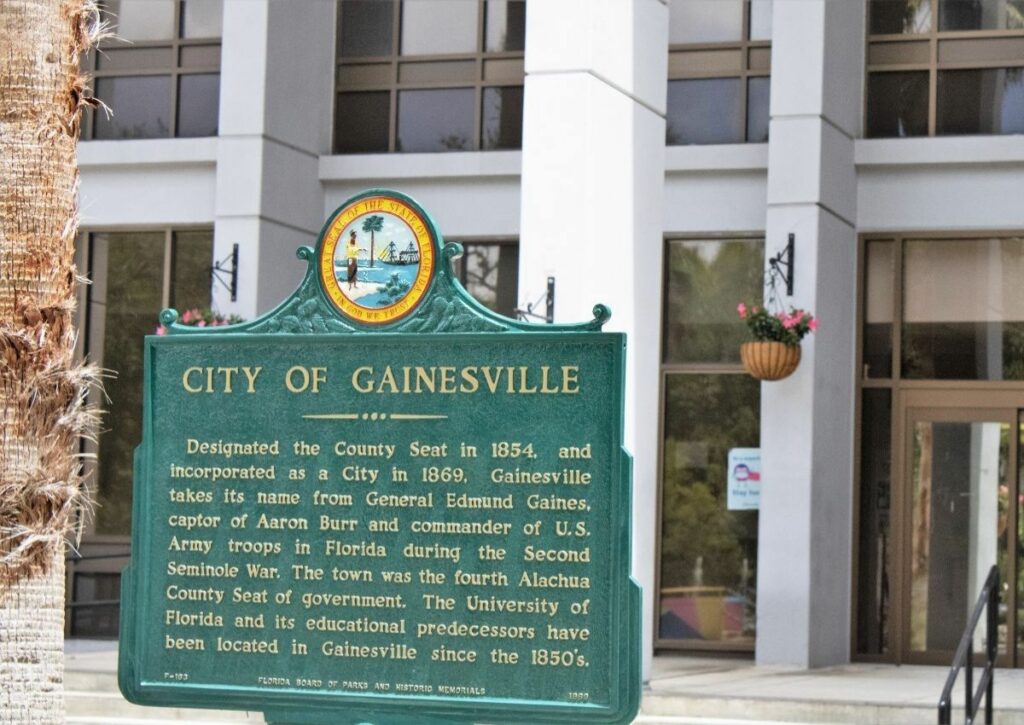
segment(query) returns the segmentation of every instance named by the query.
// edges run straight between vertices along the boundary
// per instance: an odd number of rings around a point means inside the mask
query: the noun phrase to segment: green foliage
[[[735,447],[757,447],[759,438],[759,384],[747,377],[736,375],[673,375],[666,380],[666,402],[662,510],[661,587],[686,586],[701,583],[736,590],[742,585],[743,559],[747,560],[748,571],[752,571],[756,561],[757,511],[731,511],[726,508],[728,450]],[[695,577],[698,567],[703,574],[700,583]]]

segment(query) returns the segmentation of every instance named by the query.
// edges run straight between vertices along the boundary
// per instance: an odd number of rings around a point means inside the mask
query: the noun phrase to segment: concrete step
[[[894,704],[850,701],[752,698],[685,695],[660,695],[646,692],[643,697],[641,713],[637,723],[704,723],[711,725],[734,723],[747,725],[754,723],[880,725],[931,725],[937,721],[937,707],[933,704]],[[1000,710],[997,691],[994,723],[998,725],[1024,725],[1024,712],[1017,710]],[[953,714],[954,723],[964,720],[962,704]],[[848,697],[856,697],[856,693],[851,692]]]

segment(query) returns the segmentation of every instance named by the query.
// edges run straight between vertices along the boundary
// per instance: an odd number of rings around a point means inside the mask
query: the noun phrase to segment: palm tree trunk
[[[77,61],[96,31],[95,11],[89,0],[0,0],[0,313],[0,723],[63,723],[63,562],[65,534],[79,519],[82,490],[77,442],[91,419],[83,406],[88,373],[73,366],[74,253],[78,175],[76,153],[80,113],[87,96]]]
[[[25,577],[10,587],[0,613],[0,723],[64,723],[63,665],[64,623],[64,557],[62,549],[52,548],[50,565],[35,576]]]

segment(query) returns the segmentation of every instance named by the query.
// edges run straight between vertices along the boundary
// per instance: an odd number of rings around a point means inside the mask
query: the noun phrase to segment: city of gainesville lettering
[[[579,365],[546,366],[538,368],[526,366],[409,366],[376,368],[372,366],[360,366],[353,371],[351,379],[352,386],[358,393],[401,394],[416,394],[433,393],[446,394],[487,392],[493,394],[580,394]]]

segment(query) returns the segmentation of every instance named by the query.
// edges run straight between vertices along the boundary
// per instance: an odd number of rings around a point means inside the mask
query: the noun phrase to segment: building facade
[[[69,576],[69,636],[117,635],[117,580],[130,528],[131,454],[141,435],[141,335],[152,332],[161,307],[206,307],[251,319],[285,297],[302,277],[294,248],[314,242],[324,218],[350,195],[373,186],[409,193],[433,214],[446,239],[466,245],[459,275],[480,301],[506,314],[542,303],[554,277],[556,321],[588,320],[594,302],[612,307],[610,328],[628,333],[627,438],[635,459],[633,572],[645,591],[645,650],[752,652],[759,662],[814,666],[860,660],[900,663],[948,661],[987,569],[997,564],[1003,578],[1000,650],[1004,666],[1024,666],[1024,492],[1019,474],[1024,402],[1024,149],[1024,1],[1015,0],[531,0],[122,0],[107,5],[121,37],[89,60],[98,96],[114,110],[92,114],[80,144],[82,235],[78,264],[93,282],[82,290],[82,353],[119,374],[108,382],[109,414],[96,450],[97,511]],[[792,234],[791,289],[778,302],[813,311],[820,323],[794,376],[758,384],[740,366],[737,303],[763,304],[769,261],[783,252]],[[735,449],[760,449],[760,496],[739,503],[729,461]],[[237,263],[237,284],[224,272]]]

